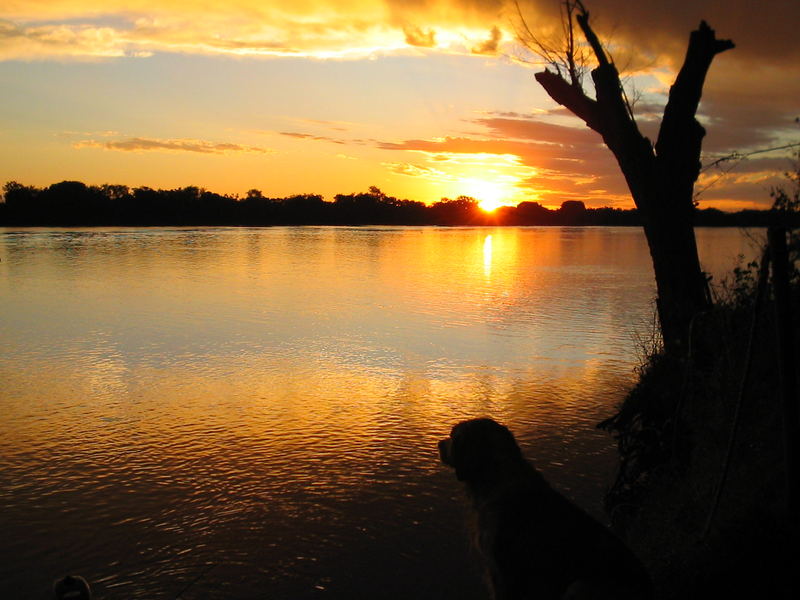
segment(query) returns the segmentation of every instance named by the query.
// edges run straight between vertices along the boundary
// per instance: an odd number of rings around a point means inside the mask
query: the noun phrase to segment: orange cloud
[[[163,52],[249,56],[304,56],[320,58],[358,58],[378,54],[407,52],[409,46],[436,48],[443,51],[468,53],[470,49],[498,36],[492,28],[502,24],[502,2],[495,0],[443,0],[422,3],[387,0],[237,0],[216,4],[192,0],[165,0],[155,3],[139,0],[106,0],[101,5],[91,0],[53,0],[46,3],[22,0],[0,11],[0,59],[84,58],[134,56]]]
[[[280,135],[294,138],[328,142],[342,145],[348,143],[342,140],[326,136],[320,136],[309,134],[294,132],[280,132]]]
[[[73,147],[77,149],[88,148],[97,148],[107,150],[131,152],[156,151],[181,152],[187,152],[207,154],[248,153],[270,153],[274,151],[264,148],[228,143],[222,143],[189,139],[169,139],[163,140],[148,138],[135,137],[116,141],[83,140],[74,143]]]
[[[431,48],[435,47],[436,43],[435,38],[435,31],[432,29],[425,31],[418,27],[410,25],[403,26],[403,29],[406,43],[412,46]]]
[[[413,163],[393,162],[381,163],[390,171],[397,174],[413,177],[422,177],[428,180],[436,181],[447,180],[452,180],[452,177],[447,177],[442,171],[429,167]]]
[[[474,47],[471,51],[475,54],[486,54],[490,55],[498,53],[499,44],[503,36],[501,30],[496,26],[491,29],[489,40],[488,39]]]

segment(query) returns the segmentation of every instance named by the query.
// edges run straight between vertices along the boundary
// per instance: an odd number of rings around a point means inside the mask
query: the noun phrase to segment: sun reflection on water
[[[483,258],[484,274],[486,278],[491,278],[492,271],[493,251],[492,235],[490,234],[485,237],[483,245]]]

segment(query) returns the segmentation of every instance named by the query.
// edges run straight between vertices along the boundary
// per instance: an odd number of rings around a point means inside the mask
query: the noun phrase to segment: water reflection
[[[650,321],[653,286],[646,246],[640,232],[630,229],[275,228],[56,231],[6,232],[0,237],[0,331],[5,342],[0,358],[0,412],[0,513],[5,532],[0,547],[3,579],[24,598],[39,598],[51,580],[66,572],[81,572],[108,598],[171,598],[202,573],[202,584],[182,597],[369,597],[377,588],[396,598],[478,598],[481,588],[464,548],[458,488],[437,462],[435,443],[457,420],[487,413],[513,427],[527,453],[556,485],[595,513],[610,468],[608,439],[592,428],[616,403],[632,379],[635,328]],[[742,239],[729,230],[728,238],[715,231],[714,252],[703,260],[732,263]]]
[[[490,279],[492,274],[493,249],[492,242],[492,235],[486,235],[483,246],[483,256],[484,274],[487,279]]]

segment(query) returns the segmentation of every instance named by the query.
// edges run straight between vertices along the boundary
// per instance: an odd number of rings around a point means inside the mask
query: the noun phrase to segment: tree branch
[[[585,8],[581,0],[576,0],[576,5],[581,11],[576,18],[587,41],[591,47],[598,61],[598,67],[591,72],[595,88],[597,103],[601,112],[605,131],[604,138],[615,154],[622,150],[622,146],[633,139],[638,146],[639,131],[625,98],[619,74],[614,64],[610,62],[596,34],[589,23],[589,13]]]
[[[735,47],[731,40],[717,40],[714,32],[705,21],[701,21],[699,28],[691,33],[688,47],[684,62],[670,91],[669,101],[665,110],[665,121],[671,116],[678,118],[694,118],[699,104],[706,75],[714,57],[720,53]]]
[[[583,120],[589,127],[602,135],[603,133],[598,114],[597,102],[587,96],[580,87],[569,83],[560,75],[549,70],[535,74],[535,78],[555,102],[564,107]]]
[[[735,47],[731,40],[717,40],[714,30],[710,28],[706,22],[702,21],[698,29],[692,32],[683,65],[670,91],[656,146],[656,152],[665,180],[670,180],[676,185],[691,189],[700,172],[700,153],[705,130],[695,118],[701,97],[706,75],[713,59],[718,54]]]
[[[576,19],[582,30],[587,41],[594,52],[600,66],[608,65],[609,61],[596,34],[589,25],[589,13],[583,6],[582,2],[578,2],[578,7],[582,10],[580,14],[576,15]]]

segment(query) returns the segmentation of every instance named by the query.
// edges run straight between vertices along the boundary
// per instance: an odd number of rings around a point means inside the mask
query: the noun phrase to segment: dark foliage
[[[304,194],[281,198],[266,197],[257,189],[250,189],[244,198],[218,194],[193,186],[168,190],[105,184],[93,187],[77,181],[63,181],[41,189],[11,181],[4,185],[4,202],[0,202],[0,226],[178,226],[223,225],[265,226],[276,225],[432,225],[455,226],[501,225],[638,226],[642,224],[638,211],[612,208],[587,208],[581,201],[565,201],[558,210],[550,210],[536,202],[525,201],[516,206],[504,206],[491,213],[481,210],[476,199],[466,196],[451,199],[445,198],[431,205],[389,196],[373,185],[367,192],[336,195],[332,203],[317,194]],[[766,226],[769,221],[769,211],[746,211],[727,213],[714,209],[696,210],[695,221],[699,226]]]
[[[605,498],[613,524],[651,569],[662,598],[686,598],[793,597],[794,575],[800,566],[795,554],[784,551],[800,532],[797,490],[797,393],[793,384],[788,394],[786,383],[798,383],[794,350],[800,337],[800,320],[793,314],[800,305],[800,233],[795,229],[800,201],[800,169],[788,175],[792,187],[773,191],[773,210],[758,216],[770,226],[769,249],[762,259],[735,269],[729,279],[717,286],[713,307],[693,318],[685,354],[654,345],[642,366],[639,381],[614,416],[599,425],[616,437],[620,456],[618,476]],[[788,240],[788,255],[776,252]],[[783,303],[789,311],[778,310]]]
[[[618,441],[620,460],[618,477],[605,499],[613,525],[649,567],[662,599],[765,597],[786,598],[790,576],[799,567],[794,555],[783,550],[793,535],[794,517],[786,508],[784,451],[776,353],[776,327],[772,297],[757,312],[752,350],[747,351],[754,314],[752,285],[740,275],[713,310],[694,320],[691,357],[682,359],[666,352],[652,356],[618,414],[602,424]],[[729,459],[731,471],[723,485],[721,476]],[[798,302],[798,287],[794,287],[794,303]]]

